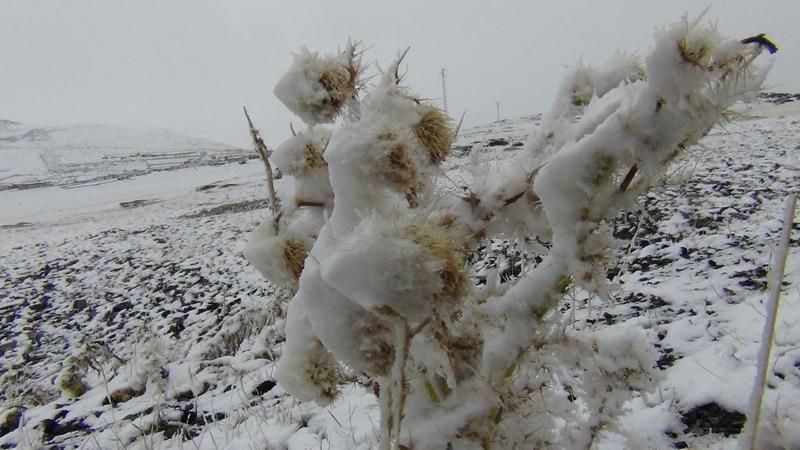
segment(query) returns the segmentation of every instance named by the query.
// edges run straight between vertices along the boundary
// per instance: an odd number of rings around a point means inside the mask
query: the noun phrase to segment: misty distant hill
[[[65,186],[89,183],[96,183],[158,171],[203,165],[212,165],[245,160],[255,156],[253,151],[205,139],[184,136],[163,129],[139,130],[100,125],[86,125],[51,127],[32,126],[8,120],[0,120],[0,190],[33,188],[38,186],[59,185]]]

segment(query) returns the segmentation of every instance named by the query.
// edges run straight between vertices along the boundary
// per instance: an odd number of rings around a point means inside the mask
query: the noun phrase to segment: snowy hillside
[[[104,181],[182,167],[216,164],[252,158],[252,152],[209,140],[181,136],[166,130],[135,130],[109,126],[91,125],[56,127],[36,127],[0,119],[0,189],[20,189],[52,185],[66,185]]]
[[[248,234],[265,215],[263,169],[258,160],[245,163],[182,169],[72,189],[56,187],[0,191],[0,448],[173,448],[368,449],[376,446],[379,420],[375,391],[357,376],[343,390],[343,396],[326,409],[291,399],[274,380],[274,362],[281,352],[283,320],[288,293],[270,286],[247,263],[241,254]],[[778,111],[770,104],[753,109],[758,118],[737,121],[713,130],[684,160],[677,163],[664,186],[640,199],[641,210],[616,218],[614,236],[620,240],[617,265],[607,270],[620,287],[609,305],[578,292],[561,309],[567,332],[580,335],[610,328],[641,328],[656,354],[661,376],[657,389],[632,401],[620,433],[607,432],[601,448],[621,448],[620,434],[634,435],[643,448],[735,448],[755,371],[754,362],[762,326],[767,274],[780,227],[784,196],[800,189],[800,116]],[[201,147],[197,141],[86,128],[34,131],[18,124],[0,122],[1,151],[22,156],[27,150],[45,156],[17,160],[31,173],[12,175],[22,184],[46,178],[56,166],[59,184],[70,177],[71,164],[88,165],[107,175],[112,160],[134,166],[136,149],[149,142],[162,153]],[[796,219],[766,403],[785,448],[800,448],[800,220]],[[501,160],[519,150],[536,118],[531,117],[462,130],[455,157],[446,162],[447,178],[457,180],[468,162],[466,154],[473,145],[483,144],[482,158]],[[496,266],[507,281],[537,261],[524,260],[512,242],[492,240],[475,266],[474,283],[480,283],[484,269]],[[86,160],[58,159],[83,144],[88,150]],[[113,148],[82,139],[88,132]],[[207,158],[224,150],[214,146],[205,148]],[[3,152],[3,171],[12,171]],[[687,179],[681,186],[669,181]]]

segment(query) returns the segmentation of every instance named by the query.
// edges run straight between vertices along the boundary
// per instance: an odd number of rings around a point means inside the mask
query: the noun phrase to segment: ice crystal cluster
[[[381,408],[381,441],[384,448],[538,448],[544,446],[587,449],[600,433],[611,431],[627,400],[649,389],[654,357],[638,329],[610,329],[589,337],[570,335],[556,319],[559,303],[571,286],[602,296],[609,291],[605,268],[612,243],[606,222],[655,183],[667,167],[718,123],[732,104],[757,92],[767,72],[753,64],[762,48],[722,36],[714,27],[686,19],[657,31],[655,45],[646,59],[620,53],[599,67],[580,65],[566,76],[552,108],[517,159],[506,165],[481,162],[479,147],[473,150],[470,182],[459,190],[446,190],[436,183],[456,132],[453,122],[435,105],[415,97],[398,76],[405,52],[383,71],[361,100],[363,66],[356,45],[329,57],[302,50],[276,88],[275,95],[308,125],[275,150],[274,163],[294,180],[294,190],[284,209],[255,230],[246,248],[248,259],[272,282],[295,288],[286,323],[286,342],[278,365],[279,384],[299,399],[326,404],[335,399],[342,381],[365,375],[378,392]],[[480,289],[470,284],[469,257],[490,236],[514,237],[544,254],[541,263],[526,269],[510,288],[491,278]],[[340,118],[337,129],[322,126]]]

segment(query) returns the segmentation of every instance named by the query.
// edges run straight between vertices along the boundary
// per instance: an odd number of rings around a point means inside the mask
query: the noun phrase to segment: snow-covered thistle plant
[[[398,75],[404,52],[379,77],[366,98],[359,103],[361,64],[355,46],[328,58],[303,50],[274,90],[279,99],[306,122],[308,127],[275,150],[275,165],[294,178],[293,200],[256,229],[246,247],[247,258],[271,281],[296,288],[286,320],[286,341],[278,366],[278,382],[299,399],[326,404],[334,400],[344,376],[364,373],[378,385],[382,417],[381,444],[384,448],[485,448],[540,447],[589,448],[599,435],[612,430],[625,401],[648,387],[654,360],[639,330],[610,330],[587,337],[570,335],[555,319],[560,302],[571,285],[605,297],[610,289],[603,266],[613,245],[606,222],[656,182],[669,164],[721,121],[731,104],[757,92],[766,74],[752,63],[761,51],[760,45],[725,38],[714,28],[686,19],[658,31],[654,48],[646,60],[620,54],[598,68],[581,65],[566,77],[552,110],[511,165],[481,164],[477,148],[473,153],[472,182],[460,192],[448,192],[434,183],[455,136],[453,124],[441,110],[410,93]],[[470,285],[469,256],[487,236],[503,236],[544,243],[545,258],[507,289],[491,280],[480,289]],[[319,126],[342,116],[342,125],[334,131]]]

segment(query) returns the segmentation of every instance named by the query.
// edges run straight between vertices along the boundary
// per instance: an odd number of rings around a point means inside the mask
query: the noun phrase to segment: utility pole
[[[498,121],[500,121],[500,101],[496,102],[497,120]]]
[[[442,93],[444,112],[447,113],[448,111],[447,103],[446,86],[445,81],[446,73],[446,69],[442,67],[441,71],[442,85]]]

